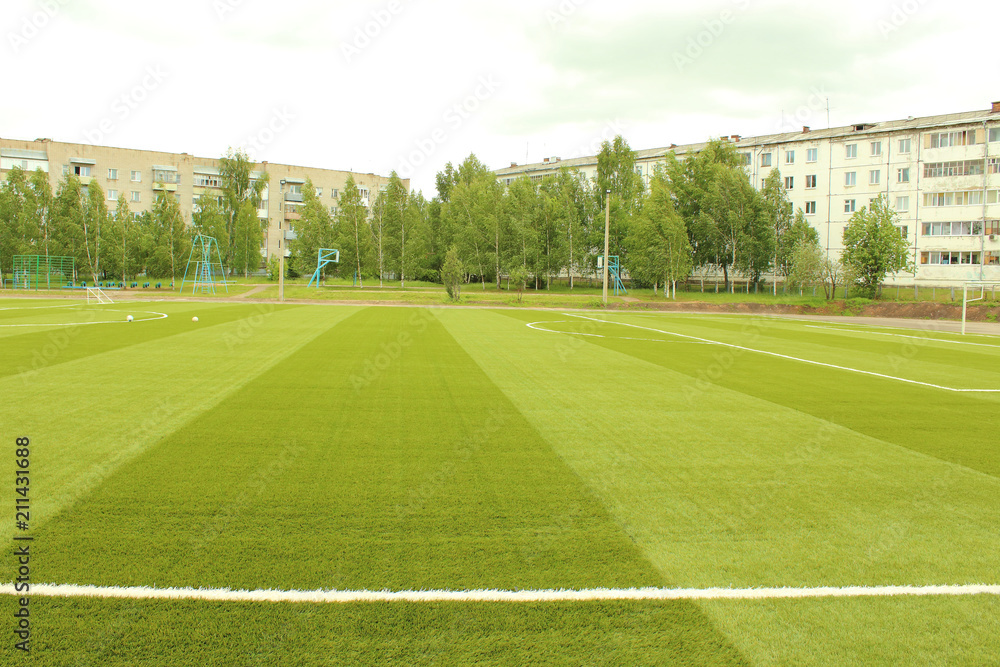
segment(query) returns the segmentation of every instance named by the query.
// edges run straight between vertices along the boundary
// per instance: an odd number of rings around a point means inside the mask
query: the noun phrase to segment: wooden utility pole
[[[606,190],[606,219],[604,241],[603,274],[603,303],[607,306],[608,296],[608,265],[610,212],[610,190]]]

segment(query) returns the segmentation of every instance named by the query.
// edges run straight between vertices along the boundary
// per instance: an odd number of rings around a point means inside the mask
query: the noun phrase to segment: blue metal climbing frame
[[[319,288],[319,282],[323,269],[328,265],[332,263],[339,263],[339,250],[335,249],[319,248],[318,255],[317,267],[307,286],[312,286],[314,281]]]
[[[611,276],[613,283],[614,295],[618,296],[620,292],[624,294],[628,294],[621,279],[620,274],[619,256],[609,256],[608,266],[609,276]]]
[[[218,243],[214,237],[202,235],[197,235],[193,241],[191,251],[180,290],[182,294],[186,282],[192,282],[192,294],[198,291],[214,294],[216,290],[216,285],[222,285],[228,294],[228,284],[226,280],[226,272],[222,262]]]

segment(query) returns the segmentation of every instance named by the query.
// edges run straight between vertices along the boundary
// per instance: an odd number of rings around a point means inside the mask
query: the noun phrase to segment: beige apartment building
[[[127,198],[133,212],[149,211],[159,191],[174,193],[186,222],[190,224],[200,196],[207,193],[221,193],[219,159],[192,156],[186,153],[172,153],[59,142],[48,139],[29,141],[0,138],[0,180],[15,166],[30,171],[41,169],[47,173],[54,192],[65,175],[76,174],[85,185],[96,181],[104,191],[110,209],[114,210],[119,198]],[[286,236],[294,220],[299,219],[306,179],[311,179],[320,200],[335,214],[338,210],[340,194],[352,172],[265,162],[256,164],[251,177],[258,178],[266,172],[270,179],[258,217],[268,221],[267,233],[262,241],[261,254],[264,259],[286,250]],[[352,173],[365,205],[369,206],[388,184],[389,178],[370,174]],[[409,180],[403,180],[404,186],[409,190]]]
[[[969,280],[1000,281],[1000,103],[994,103],[990,109],[882,122],[868,122],[821,130],[804,127],[799,131],[756,137],[726,136],[741,156],[753,184],[759,189],[772,170],[778,169],[795,210],[802,209],[829,253],[837,256],[842,250],[843,229],[853,213],[883,194],[899,214],[900,231],[909,239],[917,275],[901,274],[892,281],[898,284],[956,285]],[[504,184],[524,175],[538,180],[565,167],[578,171],[581,178],[592,180],[597,172],[596,155],[571,159],[547,158],[544,162],[496,170],[496,175]],[[680,158],[702,149],[706,144],[692,144],[637,151],[637,170],[647,182],[671,150]]]

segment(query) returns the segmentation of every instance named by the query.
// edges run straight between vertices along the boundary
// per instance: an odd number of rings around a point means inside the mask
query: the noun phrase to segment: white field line
[[[79,326],[95,324],[119,323],[124,324],[128,322],[123,319],[118,320],[95,321],[83,322],[57,323],[12,324],[0,324],[0,327],[50,327],[73,326]],[[134,323],[164,319],[168,318],[167,314],[151,311],[137,311],[105,308],[100,310],[101,312],[143,313],[157,316],[147,318],[135,319]]]
[[[568,313],[563,314],[603,323],[608,323],[648,330],[689,339],[701,341],[713,344],[813,365],[825,367],[892,380],[922,386],[954,392],[971,393],[1000,393],[1000,389],[990,389],[956,388],[894,376],[833,364],[795,357],[778,353],[687,335],[619,321],[603,320],[586,316]]]
[[[873,331],[869,331],[858,329],[847,329],[835,327],[816,325],[805,325],[805,328],[809,328],[829,330],[845,333],[878,335],[899,337],[923,340],[927,342],[936,342],[947,343],[995,348],[1000,348],[1000,345],[992,345],[984,343],[979,343],[931,337],[932,336],[919,336]]]
[[[527,590],[419,590],[403,591],[331,590],[251,590],[93,586],[58,584],[32,584],[28,592],[16,592],[14,583],[0,585],[0,595],[27,596],[189,600],[237,602],[289,602],[312,603],[389,602],[556,602],[618,600],[738,600],[848,597],[1000,595],[1000,585],[863,586],[794,588],[751,588],[743,589],[721,588],[638,588],[616,589],[601,588],[573,590],[557,589]]]
[[[692,344],[706,344],[699,341],[669,341],[661,339],[637,338],[633,337],[611,336],[589,333],[555,330],[543,328],[535,325],[544,324],[561,323],[567,321],[554,321],[549,320],[545,321],[528,323],[527,326],[535,330],[551,333],[564,334],[623,340],[647,341],[652,342],[682,342]]]

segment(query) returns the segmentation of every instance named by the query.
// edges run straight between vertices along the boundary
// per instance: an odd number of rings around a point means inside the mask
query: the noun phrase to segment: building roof
[[[733,135],[728,138],[737,149],[750,149],[761,146],[795,142],[831,140],[852,137],[877,136],[900,131],[916,131],[940,127],[945,127],[987,122],[993,120],[1000,121],[1000,111],[995,104],[993,109],[980,110],[879,122],[868,122],[818,130],[806,128],[796,131],[751,137],[740,137]],[[566,159],[554,158],[541,162],[513,166],[495,170],[497,176],[502,176],[536,172],[549,172],[565,167],[572,169],[596,165],[596,155]],[[701,151],[708,142],[635,150],[637,162],[655,161],[665,159],[666,155],[672,151],[677,155]]]

